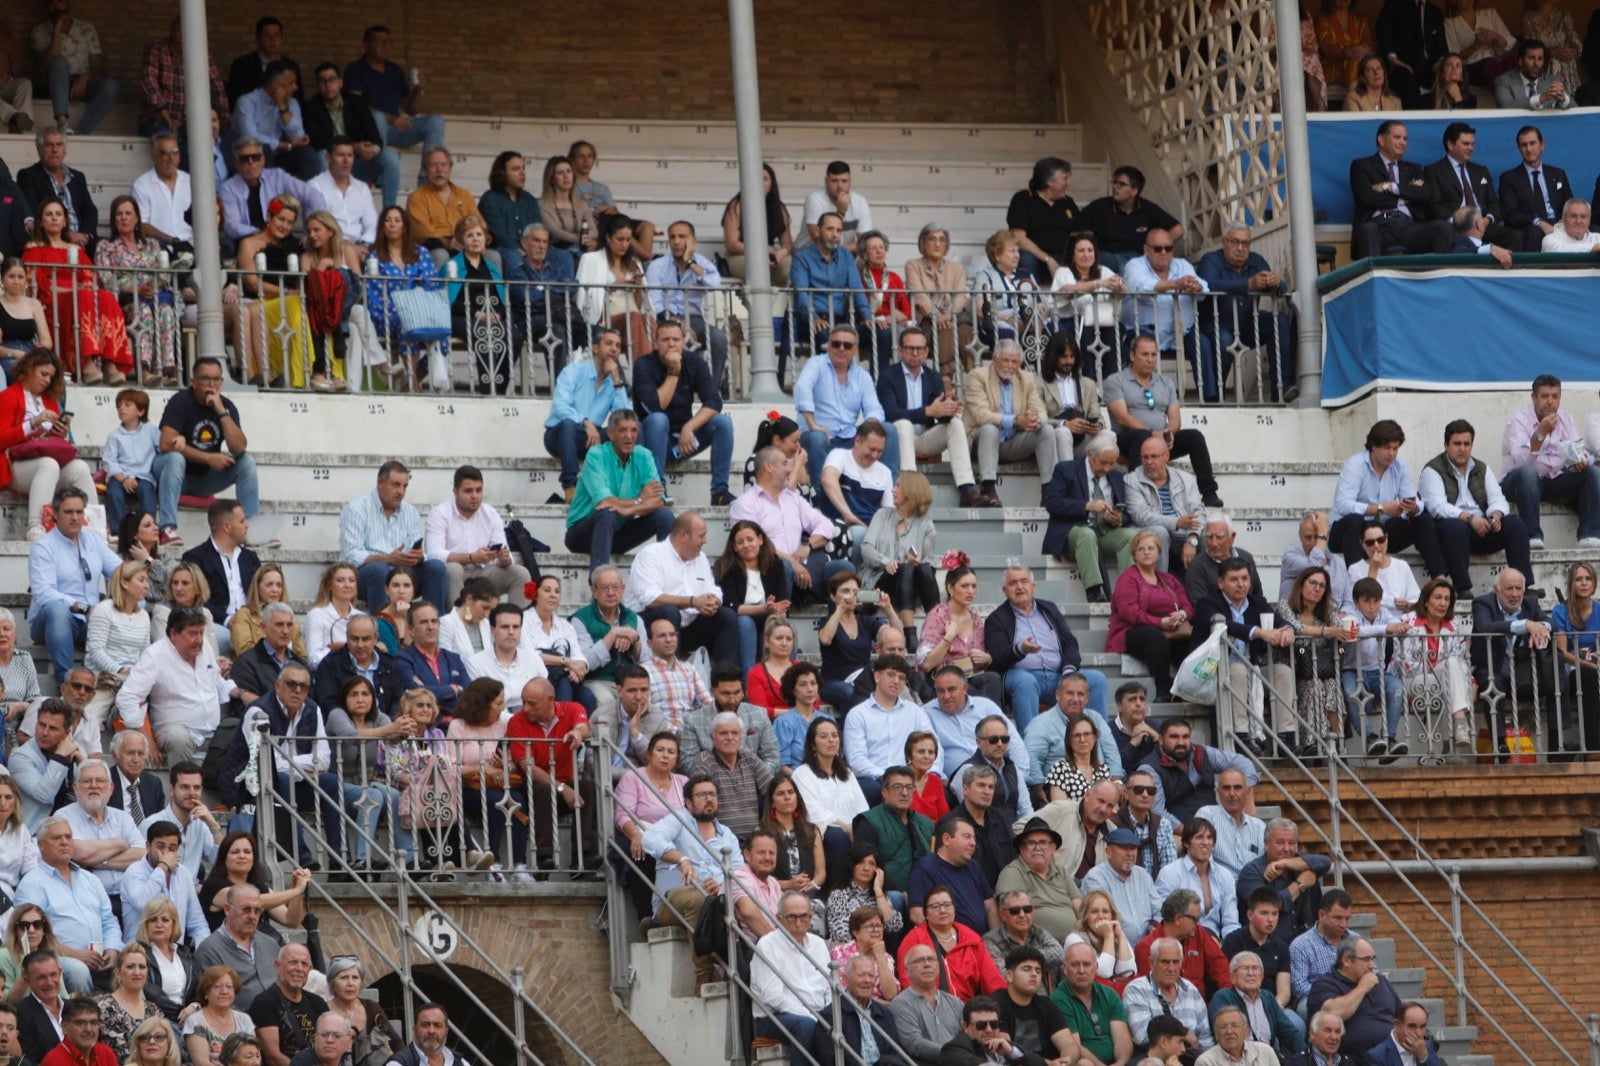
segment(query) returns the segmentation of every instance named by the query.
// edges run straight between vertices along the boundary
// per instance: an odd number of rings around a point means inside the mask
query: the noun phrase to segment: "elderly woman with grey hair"
[[[17,653],[16,639],[17,627],[15,616],[9,608],[0,607],[0,687],[0,697],[4,698],[5,718],[18,719],[25,713],[29,704],[41,697],[38,674],[31,656]]]
[[[403,1044],[390,1021],[375,1001],[369,1002],[363,999],[364,977],[361,961],[355,955],[340,955],[330,960],[326,974],[328,1014],[341,1016],[350,1025],[353,1037],[351,1057],[352,1066],[383,1066]]]
[[[968,348],[973,340],[973,327],[970,319],[963,321],[970,304],[965,270],[959,261],[949,257],[950,239],[948,230],[939,222],[928,222],[920,231],[917,242],[919,256],[907,261],[904,270],[904,281],[911,298],[913,320],[929,333],[940,373],[948,380],[953,374],[958,354],[964,369],[970,369],[973,361]]]

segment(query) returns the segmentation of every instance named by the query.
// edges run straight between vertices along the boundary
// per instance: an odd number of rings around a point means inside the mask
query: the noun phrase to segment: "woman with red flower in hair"
[[[298,286],[299,259],[304,248],[292,231],[302,209],[299,200],[285,193],[269,201],[264,229],[240,241],[237,252],[245,293],[254,299],[247,305],[247,372],[252,379],[258,374],[269,387],[283,387],[290,379],[285,370],[297,373],[299,386],[305,384],[307,333],[303,302]],[[264,271],[256,273],[258,253],[262,258]],[[271,367],[270,379],[262,360],[263,348],[266,356],[265,363]]]
[[[579,651],[579,638],[573,623],[559,613],[562,597],[562,586],[559,577],[547,574],[525,584],[524,593],[531,601],[531,606],[523,611],[522,644],[539,652],[559,701],[579,703],[589,713],[596,711],[596,698],[581,682],[588,671],[587,661]]]

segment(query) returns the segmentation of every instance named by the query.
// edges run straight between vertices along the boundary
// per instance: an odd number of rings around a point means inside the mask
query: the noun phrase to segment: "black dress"
[[[502,283],[491,274],[488,259],[480,258],[476,266],[464,255],[457,258],[464,266],[463,280],[469,283],[460,287],[451,308],[453,333],[457,338],[465,341],[473,356],[475,367],[475,391],[481,394],[506,394],[510,377],[511,355],[507,309],[502,298]]]

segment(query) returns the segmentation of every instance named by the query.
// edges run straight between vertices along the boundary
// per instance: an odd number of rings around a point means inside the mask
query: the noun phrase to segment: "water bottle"
[[[379,260],[375,254],[369,254],[366,263],[366,271],[369,276],[375,277],[379,276]]]
[[[588,219],[581,221],[580,230],[580,247],[586,243],[589,235],[590,223]]]
[[[264,273],[267,268],[267,260],[264,251],[258,251],[254,258],[255,267],[258,272]]]

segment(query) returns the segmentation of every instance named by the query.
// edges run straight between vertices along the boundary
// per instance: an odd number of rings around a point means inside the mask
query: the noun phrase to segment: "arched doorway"
[[[453,1028],[470,1035],[482,1058],[460,1045],[454,1033],[449,1046],[474,1066],[517,1066],[519,1060],[513,1040],[500,1030],[500,1025],[515,1033],[515,1006],[511,988],[493,977],[473,968],[428,964],[413,967],[411,975],[421,995],[414,994],[414,1005],[430,1000],[445,1006]],[[546,1066],[557,1066],[568,1061],[562,1045],[531,1009],[524,1012],[525,1037],[528,1049]],[[403,989],[400,977],[393,972],[374,983],[383,1010],[400,1030],[405,1025]],[[465,994],[445,970],[470,989],[471,995]],[[409,1030],[402,1035],[409,1042]]]

